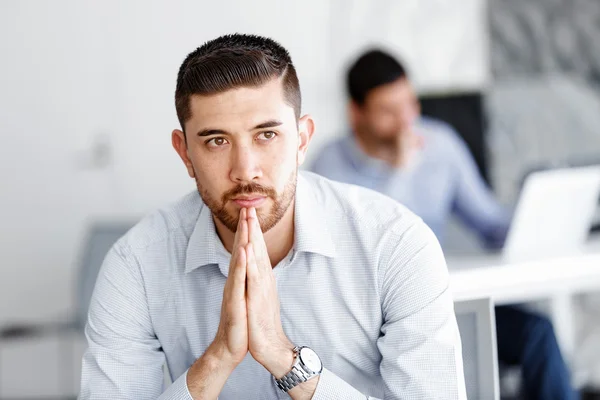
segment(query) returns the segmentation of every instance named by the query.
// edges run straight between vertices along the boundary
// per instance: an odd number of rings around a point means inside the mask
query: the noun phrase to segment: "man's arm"
[[[212,344],[207,350],[189,369],[187,373],[186,380],[187,387],[189,394],[194,400],[217,399],[219,394],[227,380],[235,368],[237,364],[230,360],[226,362],[227,357],[226,352],[222,347]]]
[[[449,287],[449,277],[443,254],[435,235],[421,220],[417,220],[409,229],[396,235],[396,243],[389,244],[393,249],[382,261],[380,272],[381,300],[384,322],[381,329],[382,334],[377,344],[382,356],[380,371],[385,384],[385,399],[466,399],[462,358],[462,348],[454,311],[453,299]]]
[[[448,127],[450,136],[451,144],[448,148],[453,153],[449,155],[454,162],[456,174],[456,190],[453,203],[453,211],[461,221],[478,233],[488,248],[501,248],[504,243],[510,223],[511,217],[510,212],[501,206],[488,186],[480,175],[472,155],[466,145],[454,130]]]
[[[219,358],[221,347],[213,346],[185,373],[180,377],[163,393],[163,367],[165,360],[160,344],[152,328],[146,296],[138,264],[132,256],[125,253],[116,245],[108,254],[100,271],[90,306],[88,323],[86,327],[88,346],[83,358],[80,400],[95,399],[186,399],[215,399],[234,367]],[[199,383],[188,388],[187,382]]]

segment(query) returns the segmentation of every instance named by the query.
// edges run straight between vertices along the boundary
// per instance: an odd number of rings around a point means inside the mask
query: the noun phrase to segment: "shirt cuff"
[[[168,387],[166,391],[162,393],[158,400],[194,400],[189,392],[187,385],[187,376],[188,370],[186,370],[179,378]]]
[[[319,378],[316,390],[311,400],[335,400],[339,399],[352,400],[366,400],[367,396],[361,393],[356,389],[330,371],[324,368]]]

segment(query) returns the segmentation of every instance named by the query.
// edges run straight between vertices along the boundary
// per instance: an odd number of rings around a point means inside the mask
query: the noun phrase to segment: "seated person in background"
[[[402,65],[390,55],[374,49],[362,55],[348,71],[347,86],[351,99],[349,109],[351,134],[329,143],[319,154],[311,168],[314,172],[335,180],[367,187],[385,194],[401,203],[423,218],[442,242],[446,220],[452,212],[469,227],[477,232],[488,248],[502,247],[510,221],[510,215],[500,207],[478,173],[476,166],[465,144],[453,129],[443,122],[420,116],[420,106]],[[506,364],[517,364],[522,366],[525,391],[528,399],[570,399],[574,397],[567,368],[560,352],[551,324],[546,318],[511,307],[496,307],[498,353],[500,361]]]
[[[308,172],[299,172],[315,128],[311,116],[301,116],[301,94],[296,72],[288,52],[273,40],[256,36],[235,34],[211,40],[188,55],[179,70],[174,100],[181,128],[172,131],[172,143],[198,188],[172,205],[148,216],[113,246],[101,268],[91,302],[86,330],[89,346],[83,358],[81,399],[278,399],[289,396],[293,399],[425,399],[466,399],[460,338],[455,318],[446,265],[437,238],[419,218],[398,203],[378,193],[332,181]],[[163,365],[165,361],[175,382],[163,393]]]

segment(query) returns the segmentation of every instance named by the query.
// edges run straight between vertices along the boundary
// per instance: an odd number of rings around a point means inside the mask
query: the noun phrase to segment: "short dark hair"
[[[347,89],[350,96],[353,101],[360,105],[364,104],[365,99],[370,91],[380,86],[391,83],[399,79],[406,78],[407,74],[405,69],[401,63],[391,55],[379,49],[373,49],[364,53],[353,63],[348,72],[347,77]]]
[[[195,94],[208,95],[224,92],[233,88],[259,86],[274,78],[282,78],[285,100],[293,108],[297,119],[301,116],[301,94],[296,71],[288,51],[274,40],[256,35],[236,34],[230,34],[216,38],[205,43],[187,56],[179,69],[175,94],[175,103],[178,118],[183,131],[185,122],[191,118],[190,97]]]

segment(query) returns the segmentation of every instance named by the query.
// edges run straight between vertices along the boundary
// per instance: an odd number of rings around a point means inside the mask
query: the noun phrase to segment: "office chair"
[[[481,298],[454,302],[454,306],[457,322],[461,336],[464,374],[467,393],[467,398],[474,399],[499,400],[499,392],[498,369],[496,337],[495,316],[494,307],[490,298]]]
[[[78,263],[78,278],[74,288],[75,312],[66,319],[59,320],[47,323],[26,323],[16,324],[0,328],[0,341],[6,341],[18,339],[35,339],[51,335],[64,336],[76,334],[83,336],[89,305],[97,276],[106,254],[117,240],[125,234],[135,223],[128,221],[118,221],[116,222],[96,222],[91,225],[84,240]],[[69,393],[72,389],[72,384],[74,380],[74,371],[72,363],[74,342],[70,341],[61,350],[58,359],[58,366],[60,373],[61,386],[63,393]]]

